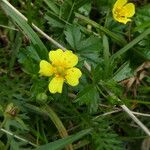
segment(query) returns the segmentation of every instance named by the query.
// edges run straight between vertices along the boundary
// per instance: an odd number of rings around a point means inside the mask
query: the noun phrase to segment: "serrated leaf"
[[[18,61],[23,65],[24,69],[25,72],[29,74],[37,74],[39,70],[39,65],[37,61],[36,61],[31,57],[26,49],[21,49],[19,55],[18,56],[19,60]],[[37,59],[36,57],[35,59]]]
[[[80,105],[85,104],[89,107],[90,112],[96,112],[98,107],[98,103],[100,99],[99,100],[99,96],[96,88],[95,86],[97,85],[95,85],[91,84],[93,85],[88,85],[78,94],[76,99],[75,102],[78,102]]]
[[[34,60],[38,62],[40,62],[41,59],[40,58],[37,52],[39,51],[39,48],[35,46],[29,46],[27,47],[28,55],[28,56],[32,58]],[[35,50],[36,48],[36,52]]]
[[[92,149],[97,150],[124,150],[122,142],[119,138],[119,137],[110,127],[111,122],[109,119],[109,121],[104,118],[100,117],[97,121],[98,121],[97,131],[92,134],[92,139],[94,143],[94,146],[96,146]]]
[[[129,63],[127,62],[125,63],[116,71],[114,75],[113,80],[118,82],[130,77],[133,75],[132,69],[130,67]]]
[[[135,22],[137,26],[134,30],[135,31],[140,31],[140,32],[144,31],[145,28],[150,27],[150,11],[149,7],[150,9],[150,4],[146,5],[138,9],[136,14],[135,21]]]
[[[97,64],[95,68],[94,68],[92,72],[93,78],[95,82],[96,83],[97,83],[101,80],[105,78],[103,75],[104,74],[104,70],[101,63],[100,63],[98,64]]]
[[[83,52],[89,53],[88,52],[100,51],[102,47],[101,39],[97,38],[99,37],[92,36],[87,39],[83,40],[80,42],[78,50],[82,53]]]
[[[59,15],[59,11],[60,11],[56,4],[55,5],[55,1],[53,0],[48,1],[50,0],[44,0],[44,1],[47,5],[55,14]]]
[[[88,63],[92,64],[95,63],[93,64],[98,63],[99,59],[99,53],[98,52],[92,53],[93,52],[89,53],[81,53],[82,58],[88,62]]]
[[[65,30],[67,31],[64,31],[64,33],[66,37],[66,39],[69,44],[73,49],[77,50],[79,46],[79,44],[81,40],[81,36],[80,27],[76,26],[77,25],[73,25],[71,26],[67,26],[69,27]]]
[[[65,24],[64,23],[63,21],[52,14],[47,14],[44,18],[48,21],[48,25],[49,24],[53,27],[63,28]]]

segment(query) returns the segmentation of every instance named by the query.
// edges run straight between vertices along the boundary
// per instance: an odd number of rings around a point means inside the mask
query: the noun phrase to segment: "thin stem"
[[[123,110],[124,109],[122,109],[115,107],[113,111],[110,111],[103,114],[99,115],[92,119],[94,120],[98,119],[100,117],[110,115],[116,113],[117,113]],[[133,111],[131,111],[133,114],[146,117],[150,117],[150,114],[141,113]],[[111,108],[108,106],[103,106],[106,108]]]
[[[1,128],[0,130],[5,133],[9,135],[14,137],[15,138],[19,140],[27,143],[35,147],[39,146],[23,138],[18,136],[19,135],[16,135],[9,131],[4,129],[5,128]]]
[[[150,117],[150,114],[143,113],[132,111],[131,111],[133,114],[141,116]],[[112,108],[110,106],[102,104],[99,104],[99,106],[107,108]],[[113,107],[112,109],[115,110],[123,110],[117,107]]]
[[[116,113],[122,111],[120,108],[119,110],[115,110],[108,112],[105,113],[95,117],[95,118],[92,119],[95,120],[103,116],[112,115],[110,114]]]
[[[141,116],[150,117],[150,114],[141,113],[132,111],[133,114]]]
[[[134,120],[143,130],[148,136],[150,136],[150,132],[148,128],[132,113],[133,112],[129,110],[126,106],[127,105],[121,105],[121,108]]]

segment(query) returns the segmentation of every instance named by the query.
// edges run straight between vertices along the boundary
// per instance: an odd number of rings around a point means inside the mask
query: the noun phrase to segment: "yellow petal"
[[[114,19],[117,20],[116,17],[117,17],[119,12],[117,11],[120,11],[122,8],[127,2],[127,0],[117,0],[113,7],[112,11]]]
[[[132,17],[135,13],[135,5],[133,3],[130,3],[126,4],[123,8],[124,12],[125,12],[126,17]]]
[[[130,21],[132,20],[130,19],[129,19],[126,17],[119,17],[121,18],[117,18],[116,20],[121,23],[125,24]]]
[[[49,91],[54,94],[54,93],[58,93],[56,92],[61,93],[62,93],[62,89],[64,80],[64,78],[60,77],[55,77],[50,81],[49,86]]]
[[[72,53],[72,51],[68,50],[67,49],[64,53],[63,57],[62,58],[62,64],[63,64],[65,68],[70,68],[75,66],[78,62],[78,56]]]
[[[50,51],[49,54],[49,58],[52,63],[52,64],[57,65],[59,65],[61,62],[62,56],[64,52],[62,51],[64,50],[58,49],[57,50],[53,51],[55,50]]]
[[[117,0],[115,4],[114,3],[114,8],[122,8],[127,2],[127,0]]]
[[[78,58],[74,53],[73,55],[72,51],[67,50],[64,52],[60,49],[55,50],[57,51],[50,51],[49,54],[49,58],[53,65],[65,67],[63,68],[69,68],[75,66],[78,62]]]
[[[79,78],[80,78],[82,74],[80,70],[79,69],[74,67],[75,68],[71,68],[66,71],[66,75],[65,78],[68,84],[70,84],[72,86],[76,86],[79,82]]]
[[[44,60],[41,60],[40,63],[40,68],[39,73],[44,76],[51,76],[53,73],[53,68],[51,64]]]

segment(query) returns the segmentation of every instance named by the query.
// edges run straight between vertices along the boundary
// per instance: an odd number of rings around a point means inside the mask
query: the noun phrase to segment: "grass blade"
[[[131,48],[144,38],[146,36],[149,34],[150,34],[150,28],[149,28],[146,30],[133,40],[129,43],[127,44],[121,49],[113,55],[112,55],[111,59],[113,60],[119,57]]]
[[[66,138],[61,139],[54,142],[49,143],[45,145],[38,147],[40,148],[34,149],[37,150],[59,150],[63,149],[66,145],[70,144],[75,141],[78,140],[84,136],[90,133],[91,131],[91,129],[85,129],[87,130],[83,130],[74,135],[66,137]]]

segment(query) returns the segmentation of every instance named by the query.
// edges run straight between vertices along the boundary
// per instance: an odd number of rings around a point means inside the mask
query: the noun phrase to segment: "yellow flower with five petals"
[[[74,67],[78,62],[78,58],[77,55],[73,54],[72,51],[68,50],[64,51],[60,49],[56,49],[58,50],[53,50],[49,52],[49,59],[51,63],[50,63],[45,60],[41,60],[40,63],[40,69],[39,71],[40,75],[45,76],[49,76],[47,77],[53,76],[52,80],[50,82],[48,88],[49,86],[49,91],[52,93],[62,93],[63,83],[66,82],[70,85],[73,86],[74,86],[78,85],[79,81],[79,77],[80,78],[82,74],[80,70],[78,68]]]
[[[130,17],[132,17],[135,13],[135,5],[132,3],[127,3],[127,0],[117,0],[113,7],[113,10],[112,11],[114,19],[119,22],[125,24],[129,21],[131,21]]]

